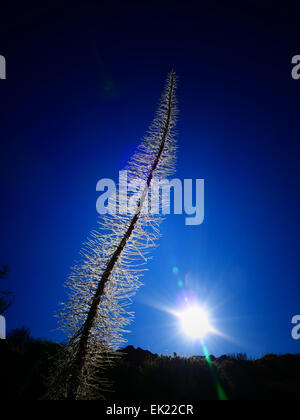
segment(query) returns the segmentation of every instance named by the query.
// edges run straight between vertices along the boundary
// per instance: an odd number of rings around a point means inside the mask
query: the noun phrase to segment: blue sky
[[[0,53],[7,59],[7,80],[0,81],[1,123],[0,185],[2,201],[0,211],[0,262],[10,264],[10,274],[5,285],[13,290],[16,299],[6,318],[10,329],[24,325],[30,328],[34,336],[60,340],[53,316],[65,294],[63,284],[84,240],[96,224],[96,183],[101,177],[116,179],[150,123],[167,74],[172,67],[179,76],[178,98],[180,111],[178,178],[205,178],[205,220],[202,226],[185,226],[184,216],[170,215],[162,226],[163,236],[133,304],[136,317],[127,338],[130,344],[161,353],[195,354],[200,352],[199,346],[180,334],[175,319],[159,307],[176,307],[186,294],[194,293],[198,300],[209,305],[215,325],[226,337],[207,337],[209,351],[217,355],[242,351],[257,357],[265,353],[300,352],[300,342],[291,339],[291,318],[299,312],[299,104],[300,82],[291,78],[291,58],[300,52],[296,21],[299,10],[287,7],[283,10],[261,6],[225,7],[219,2],[199,8],[193,3],[177,6],[161,6],[133,3],[108,5],[88,2],[70,8],[52,3],[38,9],[26,5],[17,17],[11,8],[3,9],[5,23],[1,28]]]

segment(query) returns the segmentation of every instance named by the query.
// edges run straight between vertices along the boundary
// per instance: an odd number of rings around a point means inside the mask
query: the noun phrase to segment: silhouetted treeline
[[[211,355],[212,367],[210,367],[204,357],[196,356],[187,358],[176,355],[172,356],[163,356],[129,346],[121,351],[122,356],[115,366],[108,370],[106,377],[113,381],[113,392],[109,392],[105,395],[108,401],[121,402],[148,401],[152,403],[159,402],[214,400],[218,398],[217,389],[217,382],[223,389],[228,398],[232,400],[300,400],[300,389],[299,385],[300,371],[300,355],[286,355],[282,356],[268,355],[258,360],[248,360],[244,354],[216,358]],[[15,331],[5,340],[0,340],[1,374],[1,400],[35,400],[44,397],[47,387],[47,375],[51,365],[51,361],[61,346],[52,342],[30,338],[30,332],[24,328]]]
[[[24,328],[20,328],[8,335],[7,340],[0,340],[0,398],[3,400],[36,400],[42,398],[45,392],[47,384],[47,374],[51,364],[51,358],[55,356],[60,347],[58,344],[45,340],[33,339],[30,335],[30,331]]]

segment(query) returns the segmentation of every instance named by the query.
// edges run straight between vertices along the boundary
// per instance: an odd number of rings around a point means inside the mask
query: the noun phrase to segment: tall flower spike
[[[121,191],[117,196],[114,204],[120,211],[102,216],[99,222],[99,230],[93,231],[81,251],[82,259],[73,268],[67,283],[69,290],[68,299],[59,315],[60,327],[67,335],[69,340],[55,369],[52,385],[51,398],[68,399],[88,399],[99,398],[99,394],[108,385],[99,375],[117,356],[116,350],[127,341],[122,337],[134,314],[126,310],[133,296],[141,284],[139,280],[145,270],[143,266],[149,258],[149,252],[154,247],[159,236],[159,227],[162,217],[147,211],[149,191],[153,195],[151,188],[152,184],[171,175],[175,172],[176,152],[175,128],[177,117],[175,92],[176,86],[176,74],[172,71],[167,78],[166,86],[161,98],[155,118],[133,157],[130,160],[127,169],[128,183],[138,178],[143,181],[142,188],[137,188],[135,192],[134,210],[126,213],[121,211],[124,202],[128,198],[126,193]]]

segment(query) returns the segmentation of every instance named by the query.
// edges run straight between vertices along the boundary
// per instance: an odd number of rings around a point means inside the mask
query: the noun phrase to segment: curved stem
[[[79,341],[77,353],[73,365],[70,387],[68,391],[68,399],[72,400],[76,399],[78,391],[80,376],[85,363],[90,332],[97,316],[97,310],[101,302],[101,299],[104,293],[106,283],[108,282],[113,270],[137,223],[140,217],[142,208],[142,203],[140,203],[139,211],[133,217],[130,224],[119,245],[107,265],[101,277],[89,311],[86,320],[81,329],[81,336]],[[172,102],[174,91],[174,84],[175,82],[174,73],[171,73],[170,84],[170,90],[168,100],[168,112],[161,143],[159,151],[150,171],[145,188],[145,193],[149,190],[153,177],[161,158],[165,145],[170,126],[172,111]],[[146,193],[142,195],[145,197]]]

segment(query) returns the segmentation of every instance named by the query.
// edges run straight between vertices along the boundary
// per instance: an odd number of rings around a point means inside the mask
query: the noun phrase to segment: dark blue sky
[[[299,112],[300,82],[291,78],[292,56],[300,54],[299,7],[288,1],[280,10],[270,3],[243,2],[243,6],[224,5],[220,2],[185,2],[180,6],[124,2],[107,4],[89,1],[70,7],[53,3],[36,8],[26,5],[1,9],[0,52],[7,59],[7,80],[0,80],[1,120],[0,186],[1,190],[0,227],[0,262],[10,264],[10,274],[5,285],[14,291],[15,301],[7,316],[9,329],[24,325],[30,328],[33,335],[57,340],[63,337],[52,330],[57,326],[53,316],[65,294],[63,284],[83,242],[96,223],[96,182],[103,177],[116,179],[151,121],[167,74],[172,67],[179,75],[178,99],[180,109],[178,178],[205,178],[205,223],[197,227],[185,227],[184,216],[169,216],[162,226],[163,237],[133,305],[136,315],[131,334],[127,336],[129,343],[159,353],[195,354],[200,349],[180,334],[172,316],[156,307],[166,306],[175,308],[186,293],[195,293],[200,302],[207,302],[212,312],[216,328],[231,338],[209,337],[207,345],[215,355],[244,351],[256,357],[266,353],[300,352],[300,342],[291,339],[291,317],[300,313],[299,284]],[[179,280],[184,282],[183,289],[178,286]]]

